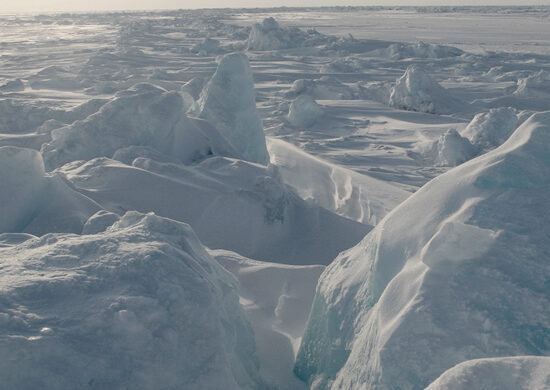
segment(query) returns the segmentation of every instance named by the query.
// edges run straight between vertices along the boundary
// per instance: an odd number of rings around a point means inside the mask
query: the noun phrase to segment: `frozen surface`
[[[85,345],[56,330],[52,317],[79,330],[89,304],[100,295],[83,296],[67,268],[91,260],[101,262],[126,253],[131,261],[146,262],[147,247],[161,254],[174,244],[136,222],[148,241],[136,251],[120,238],[125,227],[109,228],[128,212],[155,213],[160,225],[180,226],[186,222],[235,278],[219,269],[229,293],[209,295],[214,306],[204,305],[206,295],[192,294],[178,305],[197,305],[187,320],[213,315],[211,342],[224,343],[222,356],[235,356],[234,341],[243,336],[247,357],[210,360],[209,388],[252,387],[294,390],[328,388],[424,388],[453,366],[462,375],[489,367],[472,359],[518,359],[484,378],[490,382],[513,365],[522,378],[539,378],[533,358],[518,355],[548,355],[547,288],[547,144],[541,129],[548,125],[547,114],[533,115],[549,110],[550,40],[549,7],[340,7],[299,9],[211,10],[39,15],[0,15],[0,252],[0,267],[16,261],[13,252],[37,242],[32,257],[46,260],[50,249],[56,253],[55,267],[69,266],[53,276],[41,268],[40,291],[58,286],[68,293],[41,296],[49,305],[31,305],[24,294],[0,300],[29,311],[32,326],[11,328],[19,343],[34,337],[53,337],[60,347],[31,350],[16,346],[20,358],[32,363],[48,351],[72,365],[50,387],[63,387],[79,369],[125,373],[118,385],[96,379],[83,385],[98,388],[129,387],[138,382],[149,388],[181,388],[187,377],[174,367],[194,363],[188,359],[158,360],[177,353],[172,340],[147,344],[139,360],[112,359],[101,344],[119,348],[114,356],[126,356],[152,338],[135,336],[135,329],[165,341],[163,333],[139,313],[150,313],[150,301],[140,300],[130,308],[141,327],[125,326],[110,345],[92,329],[92,354],[74,358]],[[90,271],[88,284],[114,298],[118,290],[142,292],[145,279]],[[198,291],[215,291],[221,285],[205,273],[188,283],[189,272],[177,272],[170,280]],[[318,277],[325,265],[330,265],[320,283],[314,312],[297,366],[304,383],[292,373]],[[59,366],[34,364],[33,381],[46,371]],[[14,359],[0,368],[20,377]],[[244,316],[251,322],[248,330],[231,326]],[[199,326],[180,329],[182,337],[194,337]],[[159,301],[154,310],[169,312],[174,306]],[[361,245],[334,259],[374,229]],[[126,324],[135,318],[125,312],[120,315]],[[155,299],[164,295],[160,287],[150,294]],[[181,324],[162,322],[164,330]],[[97,329],[107,329],[111,322],[100,322]],[[18,280],[32,277],[17,271]],[[156,263],[149,270],[166,271]],[[218,302],[227,295],[229,306]],[[115,271],[141,273],[119,267]],[[104,278],[109,288],[98,288]]]
[[[544,309],[550,300],[545,284],[550,274],[548,263],[548,199],[545,192],[549,185],[550,161],[546,152],[550,141],[550,112],[534,115],[515,131],[507,142],[493,151],[458,167],[433,180],[395,209],[371,231],[359,245],[341,254],[326,270],[321,277],[309,322],[297,360],[296,373],[315,388],[350,389],[360,385],[368,389],[402,388],[413,389],[428,385],[446,370],[463,361],[478,358],[521,355],[548,355],[550,347],[547,330],[550,325],[550,317]]]
[[[550,357],[518,356],[514,357],[479,359],[464,362],[448,370],[429,386],[425,390],[462,390],[477,388],[491,390],[542,390],[550,387]]]
[[[88,235],[48,234],[40,238],[29,238],[21,244],[1,248],[1,302],[0,371],[4,387],[22,389],[51,388],[57,389],[130,387],[137,389],[163,388],[232,389],[262,389],[252,330],[238,302],[237,281],[207,253],[189,226],[153,215],[129,212],[104,232]]]

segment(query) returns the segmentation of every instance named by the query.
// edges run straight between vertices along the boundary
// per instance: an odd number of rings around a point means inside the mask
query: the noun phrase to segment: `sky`
[[[550,5],[550,0],[415,0],[153,0],[28,0],[0,0],[0,13],[27,12],[85,11],[120,10],[161,9],[196,8],[253,7],[300,6],[350,5],[432,5]]]

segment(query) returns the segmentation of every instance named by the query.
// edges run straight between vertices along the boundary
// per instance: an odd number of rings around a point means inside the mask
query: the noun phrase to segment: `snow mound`
[[[41,388],[69,389],[80,388],[119,388],[150,389],[154,388],[247,389],[261,389],[252,331],[238,302],[237,281],[209,255],[188,225],[155,216],[129,212],[104,232],[86,235],[49,234],[42,238],[29,239],[19,245],[0,249],[3,271],[0,276],[2,317],[0,342],[2,354],[0,373],[4,386],[23,390]]]
[[[295,372],[315,388],[348,389],[416,389],[428,386],[446,370],[466,360],[494,357],[550,354],[550,312],[541,309],[550,305],[548,254],[550,250],[549,215],[550,159],[547,151],[550,144],[550,112],[534,115],[519,127],[504,145],[432,180],[391,212],[355,247],[340,254],[321,276],[308,324],[298,356]]]
[[[409,58],[421,58],[436,59],[461,56],[464,52],[458,48],[450,46],[426,43],[422,41],[413,44],[409,43],[395,43],[383,49],[378,49],[368,54],[375,54],[389,59],[398,60]]]
[[[253,51],[260,51],[286,49],[308,46],[313,46],[326,41],[326,37],[314,30],[305,32],[297,28],[282,28],[274,18],[268,17],[260,23],[254,24],[251,29],[248,40],[248,50]]]
[[[196,44],[191,48],[191,52],[200,54],[201,55],[210,55],[217,54],[223,51],[220,46],[220,42],[218,40],[206,37],[200,42]]]
[[[222,57],[214,74],[203,90],[199,101],[200,109],[199,117],[204,118],[217,128],[242,155],[246,160],[266,165],[269,161],[261,119],[256,109],[254,83],[252,74],[247,57],[241,53],[231,53]]]
[[[542,70],[532,75],[528,76],[524,78],[520,78],[517,82],[517,87],[515,91],[514,90],[514,95],[521,97],[534,98],[544,98],[548,99],[550,96],[550,76]]]
[[[290,105],[289,111],[287,119],[291,124],[296,127],[307,128],[312,126],[323,116],[323,111],[320,105],[315,102],[309,95],[299,95]]]
[[[250,258],[293,264],[325,264],[332,260],[340,251],[358,242],[371,227],[342,217],[302,199],[283,183],[275,166],[266,166],[235,159],[215,156],[192,166],[160,162],[145,158],[136,158],[130,166],[104,158],[94,159],[88,162],[76,162],[65,166],[60,169],[79,191],[95,200],[105,209],[119,214],[125,210],[149,212],[190,224],[204,243],[211,248],[232,250]]]
[[[448,370],[425,390],[466,390],[475,389],[498,390],[541,390],[550,388],[550,357],[517,356],[519,357],[512,357],[481,359],[471,360],[460,364]]]
[[[105,104],[99,111],[83,120],[53,131],[51,142],[43,145],[42,152],[48,171],[66,163],[77,160],[88,160],[100,156],[112,157],[117,150],[131,146],[147,146],[184,163],[190,163],[215,154],[239,156],[234,150],[214,128],[205,122],[187,117],[184,112],[184,100],[178,92],[168,91],[150,84],[138,84],[127,90],[117,93],[114,99]]]
[[[392,88],[389,101],[390,106],[401,109],[436,114],[447,114],[456,112],[457,108],[461,109],[466,104],[452,96],[447,90],[442,87],[427,74],[417,66],[413,65],[408,67],[405,73],[396,82],[395,86]]]
[[[454,129],[449,129],[445,134],[441,135],[437,141],[435,141],[430,152],[431,161],[437,166],[456,166],[464,162],[469,160],[475,156],[477,151],[475,147],[471,144],[469,140],[463,137]]]
[[[353,99],[358,99],[358,92],[350,87],[328,76],[324,76],[316,80],[298,79],[294,81],[290,89],[285,93],[285,97],[290,98],[295,98],[302,94],[310,95],[314,99],[328,100]]]
[[[25,88],[24,84],[20,79],[16,79],[14,80],[10,80],[1,85],[0,86],[0,92],[19,92],[24,90]]]
[[[516,110],[504,107],[492,109],[489,112],[477,114],[462,132],[462,136],[468,138],[470,142],[481,150],[488,150],[496,148],[505,142],[517,127],[518,123],[518,118]]]
[[[0,211],[0,233],[9,232],[25,232],[35,234],[44,234],[51,231],[72,232],[79,233],[87,218],[98,210],[99,206],[89,199],[74,191],[61,177],[55,176],[51,177],[46,175],[42,158],[39,152],[29,149],[8,146],[0,148]]]
[[[364,65],[359,59],[352,57],[348,57],[346,58],[340,58],[323,65],[320,70],[321,73],[352,73],[359,72],[363,69]]]

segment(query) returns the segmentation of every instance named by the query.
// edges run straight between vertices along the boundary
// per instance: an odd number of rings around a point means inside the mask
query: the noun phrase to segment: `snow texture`
[[[40,238],[25,237],[25,242],[0,248],[2,259],[0,278],[0,346],[2,387],[27,390],[40,388],[63,389],[85,388],[180,389],[262,389],[252,330],[238,302],[237,281],[207,253],[189,226],[153,215],[129,212],[105,231],[87,235],[48,234]]]
[[[253,76],[246,56],[241,53],[232,53],[222,57],[214,74],[203,90],[199,101],[200,109],[199,117],[204,118],[220,131],[223,136],[240,152],[244,159],[265,165],[270,162],[265,143],[265,136],[263,131],[262,122],[256,108]]]
[[[427,386],[448,369],[463,361],[481,358],[526,355],[548,355],[550,351],[550,314],[542,308],[550,306],[550,296],[547,285],[550,275],[548,262],[550,237],[548,228],[550,203],[546,193],[550,185],[550,161],[547,151],[550,144],[550,112],[535,114],[518,128],[505,144],[434,179],[395,209],[370,232],[359,245],[341,254],[321,276],[308,325],[298,356],[295,372],[314,389],[415,389]]]
[[[519,121],[516,110],[509,108],[496,108],[486,112],[477,114],[471,121],[465,129],[461,132],[462,136],[468,138],[472,144],[481,150],[485,151],[496,148],[505,142],[517,127]]]

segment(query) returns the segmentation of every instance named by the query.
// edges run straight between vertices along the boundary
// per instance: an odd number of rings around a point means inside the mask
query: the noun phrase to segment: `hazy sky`
[[[248,7],[301,6],[330,5],[482,5],[523,5],[527,4],[538,5],[550,5],[550,0],[153,0],[30,0],[0,0],[0,13],[21,12],[83,11],[138,9],[163,9],[188,8]]]

